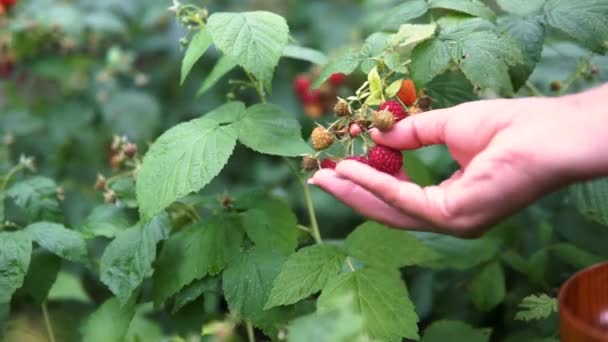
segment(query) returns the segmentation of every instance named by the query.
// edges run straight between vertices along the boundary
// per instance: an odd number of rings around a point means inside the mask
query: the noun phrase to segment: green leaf
[[[217,293],[220,287],[220,282],[218,278],[205,278],[193,282],[178,293],[175,297],[175,301],[172,309],[172,313],[175,313],[188,304],[199,298],[202,294],[206,292]]]
[[[247,111],[239,122],[239,141],[248,147],[258,152],[267,154],[285,156],[298,156],[310,152],[310,147],[303,139],[301,133],[300,124],[293,115],[283,111],[280,107],[270,104],[257,104],[247,109]]]
[[[476,329],[465,323],[460,321],[440,320],[442,321],[437,321],[432,324],[426,329],[421,342],[441,342],[453,340],[457,336],[458,340],[470,342],[485,342],[489,341],[491,331],[487,329]]]
[[[243,236],[242,224],[240,218],[235,216],[216,216],[211,219],[200,223],[193,224],[172,235],[164,245],[157,262],[154,274],[154,302],[159,305],[172,295],[176,294],[179,290],[193,281],[204,277],[209,274],[214,275],[220,273],[234,257],[239,254]]]
[[[332,74],[337,73],[351,74],[356,70],[358,66],[361,61],[360,55],[353,49],[348,49],[331,59],[329,63],[324,66],[319,75],[319,76],[311,86],[313,89],[318,88],[326,81],[329,79]]]
[[[135,306],[132,301],[126,305],[121,305],[119,301],[115,298],[110,298],[90,316],[84,325],[81,330],[83,341],[94,342],[122,341],[127,333],[130,324],[135,314]]]
[[[451,62],[451,56],[448,46],[442,41],[438,39],[433,39],[422,43],[415,48],[412,53],[412,61],[409,67],[412,79],[418,87],[424,86],[430,81],[447,70]]]
[[[254,12],[233,13],[217,12],[209,17],[207,25],[216,46],[233,60],[265,84],[270,83],[275,68],[287,45],[289,29],[284,18],[278,15],[268,12],[256,11]]]
[[[400,341],[404,338],[418,339],[418,318],[409,297],[407,289],[397,270],[377,270],[370,267],[339,275],[331,279],[324,288],[317,302],[318,311],[322,313],[331,310],[331,303],[340,297],[347,295],[353,295],[356,303],[355,311],[363,316],[366,330],[372,338],[388,341]]]
[[[152,275],[152,265],[156,258],[156,247],[157,243],[167,238],[171,225],[168,215],[163,213],[155,217],[148,223],[143,225],[139,224],[120,233],[116,237],[105,249],[100,261],[100,279],[115,295],[118,300],[124,305],[144,279]]]
[[[346,239],[344,245],[347,254],[361,260],[367,264],[382,268],[395,268],[419,264],[436,259],[439,255],[420,241],[407,231],[403,230],[392,229],[375,222],[366,222],[355,229]]]
[[[570,188],[570,195],[576,207],[584,217],[604,225],[608,226],[608,178],[602,178],[600,179],[576,184]]]
[[[493,20],[496,18],[496,14],[488,7],[482,2],[477,0],[430,0],[430,8],[437,9],[445,9],[468,14],[472,16],[479,17],[489,20]]]
[[[516,314],[515,319],[517,320],[528,321],[544,319],[549,317],[553,313],[558,311],[558,304],[556,298],[552,298],[545,294],[539,295],[532,295],[525,297],[519,305],[520,310]]]
[[[72,273],[65,271],[60,271],[57,276],[55,281],[48,294],[48,300],[67,301],[79,301],[87,303],[92,301],[84,288],[80,278]]]
[[[599,256],[579,248],[572,244],[568,243],[559,243],[550,247],[550,252],[566,264],[570,265],[578,269],[582,269],[600,263],[606,259]]]
[[[383,30],[396,30],[400,25],[413,19],[421,17],[428,11],[429,7],[427,0],[404,0],[401,4],[387,10],[380,15],[378,19],[378,25],[380,25]]]
[[[124,90],[112,95],[110,99],[102,106],[102,113],[105,121],[115,135],[125,135],[131,140],[143,145],[156,136],[158,127],[161,120],[161,107],[156,98],[147,93],[136,90]]]
[[[211,71],[205,79],[202,84],[196,95],[198,97],[202,95],[215,85],[221,78],[237,66],[237,63],[232,60],[231,58],[224,54],[216,63]]]
[[[21,231],[15,232],[0,232],[0,276],[0,303],[9,303],[15,290],[21,287],[29,267],[30,263],[32,248],[32,241],[29,233]]]
[[[215,121],[219,124],[229,124],[234,123],[241,119],[244,114],[246,110],[244,103],[236,101],[230,102],[223,105],[206,114],[205,114],[204,118]]]
[[[431,261],[426,265],[441,268],[445,267],[463,270],[480,264],[491,259],[497,254],[500,245],[500,241],[490,236],[486,236],[479,239],[462,239],[440,234],[424,232],[411,232],[414,236],[420,240],[426,245],[436,251],[441,257],[440,259]]]
[[[140,213],[144,219],[148,219],[158,213],[176,200],[192,192],[200,190],[218,174],[227,162],[236,144],[237,129],[231,125],[221,125],[216,121],[210,118],[202,117],[173,127],[159,137],[146,154],[136,184],[137,199],[140,205]],[[227,106],[233,107],[229,104],[218,108],[215,112],[220,111]]]
[[[150,312],[148,304],[140,305],[128,328],[124,341],[125,342],[163,341],[163,335],[164,335],[159,322],[146,317]]]
[[[22,290],[31,296],[37,304],[42,304],[46,299],[57,278],[62,262],[60,258],[53,254],[45,250],[40,249],[34,251],[31,256],[30,266],[24,280]]]
[[[505,11],[522,16],[526,16],[536,14],[540,12],[544,5],[546,0],[497,0],[497,4]]]
[[[298,243],[298,237],[299,233],[297,219],[295,215],[289,206],[283,202],[279,200],[270,199],[258,204],[258,206],[246,212],[243,219],[243,223],[246,233],[256,246],[266,250],[274,250],[287,256],[293,253]]]
[[[92,238],[100,236],[108,238],[112,238],[121,232],[132,226],[133,222],[128,216],[124,209],[110,204],[106,204],[95,207],[79,228],[80,231],[84,238]]]
[[[266,309],[276,306],[292,304],[306,298],[322,289],[330,279],[340,272],[346,259],[344,252],[338,247],[326,244],[322,244],[303,248],[288,258],[278,276],[275,280],[268,300],[265,306]]]
[[[125,178],[120,178],[110,184],[108,188],[114,192],[117,198],[116,206],[131,208],[136,208],[139,206],[136,199],[135,180],[130,177]]]
[[[505,280],[503,270],[499,262],[495,261],[483,266],[480,270],[474,277],[471,284],[472,298],[473,302],[478,309],[484,312],[489,311],[502,302],[505,298]]]
[[[308,342],[312,341],[319,342],[349,342],[362,340],[364,323],[363,318],[355,312],[355,304],[353,296],[346,296],[339,300],[335,308],[322,313],[316,313],[301,317],[293,321],[288,328],[288,342]]]
[[[25,228],[31,235],[33,239],[38,245],[64,259],[74,262],[86,263],[88,260],[88,254],[86,244],[84,239],[80,233],[76,231],[68,229],[60,224],[48,222],[39,222],[30,225]]]
[[[360,54],[363,60],[361,64],[361,70],[366,74],[368,74],[376,64],[375,58],[377,58],[382,55],[387,47],[388,40],[392,36],[383,32],[376,32],[368,37],[365,41],[361,49]]]
[[[582,0],[578,1],[560,0],[548,0],[545,5],[544,9],[545,13],[545,22],[551,26],[568,34],[593,51],[597,53],[605,53],[608,48],[608,25],[606,25],[606,19],[608,16],[608,3],[604,0]]]
[[[466,102],[474,101],[479,99],[479,97],[474,91],[472,84],[467,79],[462,72],[458,71],[459,72],[447,72],[436,77],[426,85],[426,94],[432,98],[433,102],[433,108],[447,108]]]
[[[17,206],[24,210],[30,221],[48,220],[51,221],[60,221],[62,217],[62,213],[57,198],[57,186],[55,182],[49,178],[36,176],[14,184],[7,190],[7,197],[11,198]]]
[[[400,26],[399,31],[391,37],[390,42],[392,46],[399,47],[407,47],[415,45],[428,39],[434,36],[437,28],[437,24],[405,24]]]
[[[223,273],[223,290],[230,312],[250,321],[256,326],[268,331],[273,329],[285,317],[285,308],[274,308],[264,311],[264,306],[271,291],[273,282],[279,273],[285,261],[285,257],[274,252],[260,249],[256,247],[236,258]]]
[[[421,186],[427,186],[435,184],[435,179],[431,171],[427,165],[419,158],[415,151],[406,151],[402,153],[404,158],[403,164],[407,174],[411,181]]]
[[[283,56],[295,59],[306,61],[319,65],[323,65],[327,63],[327,56],[320,51],[305,47],[289,44],[291,45],[287,45],[283,53]]]
[[[368,74],[367,79],[369,86],[370,96],[368,96],[365,102],[366,105],[380,105],[383,101],[383,83],[376,66],[374,66]]]
[[[182,63],[181,72],[181,79],[180,83],[183,84],[195,63],[200,59],[210,46],[212,42],[212,38],[210,33],[204,28],[202,28],[193,36],[184,56]]]
[[[509,71],[512,79],[515,91],[524,85],[540,60],[545,38],[545,27],[535,18],[524,18],[513,16],[506,16],[499,19],[498,23],[501,30],[515,39],[519,45],[523,55],[523,62],[512,66]]]

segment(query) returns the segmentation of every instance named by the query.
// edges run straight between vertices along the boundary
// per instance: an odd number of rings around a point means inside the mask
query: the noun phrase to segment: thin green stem
[[[528,90],[535,96],[541,96],[539,97],[545,96],[532,82],[528,80],[525,85]]]
[[[252,85],[258,94],[262,103],[267,103],[267,99],[266,96],[262,82],[256,79],[251,73],[247,73],[247,75]]]
[[[320,232],[312,199],[310,192],[309,186],[304,179],[300,173],[291,163],[287,158],[283,158],[291,170],[298,180],[303,190],[304,196],[305,201],[308,213],[311,227],[311,235],[317,244],[321,244],[322,240]]]
[[[247,321],[246,323],[246,327],[248,339],[248,342],[255,342],[255,337],[253,327],[251,322]]]
[[[303,225],[298,225],[298,229],[299,229],[310,234],[312,234],[312,232],[310,228]]]
[[[50,342],[56,342],[55,338],[52,325],[50,319],[49,313],[48,312],[47,303],[48,302],[44,301],[41,306],[42,306],[42,311],[48,336]]]
[[[347,265],[348,265],[350,270],[354,272],[355,270],[354,266],[351,261],[349,257],[346,258]]]
[[[5,190],[11,179],[19,172],[24,169],[25,166],[22,164],[18,164],[13,167],[7,174],[4,178],[0,187],[0,190]]]

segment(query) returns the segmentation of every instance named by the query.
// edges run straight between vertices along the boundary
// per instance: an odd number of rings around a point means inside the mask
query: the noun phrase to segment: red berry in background
[[[365,164],[369,164],[369,161],[367,157],[363,156],[348,156],[350,157],[346,157],[345,160],[352,160]]]
[[[8,57],[9,58],[0,58],[0,78],[9,78],[12,73],[14,69],[14,65],[15,65],[14,61],[12,58]]]
[[[294,90],[296,93],[300,98],[309,92],[310,86],[312,85],[312,81],[305,75],[298,75],[294,80],[293,84]]]
[[[378,111],[387,110],[393,114],[395,121],[395,123],[400,121],[406,117],[407,117],[408,113],[404,108],[398,101],[394,100],[388,100],[379,106]]]
[[[346,77],[347,76],[343,73],[335,73],[331,75],[329,79],[330,83],[335,87],[337,87],[343,84]]]
[[[1,2],[0,5],[0,16],[4,15],[6,12],[6,10],[3,4]]]
[[[19,0],[2,0],[0,1],[5,7],[9,8],[15,5],[18,1]]]
[[[369,165],[378,170],[385,173],[393,175],[400,171],[402,168],[403,162],[403,158],[401,152],[382,145],[377,145],[369,150],[368,157]]]
[[[336,161],[332,160],[333,159],[325,158],[327,159],[323,159],[320,164],[321,169],[335,169],[337,165]]]
[[[416,102],[417,96],[415,85],[413,81],[409,79],[405,79],[402,83],[401,87],[398,93],[397,92],[397,96],[406,106],[412,106]]]

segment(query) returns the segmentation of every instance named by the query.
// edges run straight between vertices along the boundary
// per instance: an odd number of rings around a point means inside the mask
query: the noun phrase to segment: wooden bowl
[[[559,295],[560,336],[562,342],[608,342],[608,261],[591,267],[579,272],[573,276],[560,288]]]

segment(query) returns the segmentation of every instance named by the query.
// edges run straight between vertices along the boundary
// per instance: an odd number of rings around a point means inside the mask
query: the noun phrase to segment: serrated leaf
[[[477,274],[473,277],[471,285],[472,297],[473,302],[478,309],[483,312],[490,311],[504,300],[506,294],[504,272],[499,262],[493,261],[483,266]]]
[[[515,319],[518,320],[528,321],[544,319],[549,317],[553,313],[558,311],[558,304],[556,298],[552,298],[545,294],[539,295],[532,295],[525,297],[519,305],[520,310],[516,314]]]
[[[25,211],[28,220],[33,222],[42,220],[55,221],[60,221],[62,214],[57,197],[57,184],[51,179],[44,177],[36,176],[13,184],[7,191],[6,196],[14,201],[17,206]]]
[[[608,178],[602,178],[600,179],[576,184],[570,188],[570,195],[576,207],[582,215],[589,219],[604,225],[608,226]]]
[[[32,297],[37,304],[42,304],[46,299],[51,288],[57,279],[58,273],[62,263],[59,257],[43,249],[39,249],[32,252],[29,268],[24,280],[22,290]]]
[[[212,42],[212,38],[210,34],[207,29],[203,28],[196,32],[193,36],[184,56],[182,63],[181,70],[181,79],[180,83],[183,84],[195,63],[200,59],[210,46]]]
[[[420,240],[426,245],[434,250],[441,256],[438,260],[435,260],[425,263],[429,266],[441,268],[448,267],[463,270],[480,264],[493,258],[498,252],[500,244],[499,240],[489,236],[478,239],[462,239],[444,235],[426,232],[411,232],[414,236]]]
[[[279,273],[285,261],[285,257],[272,251],[266,251],[256,247],[236,258],[223,273],[223,290],[230,312],[250,321],[256,326],[268,331],[273,329],[285,319],[285,308],[274,308],[264,311],[264,306],[268,299],[273,282]]]
[[[442,321],[437,321],[430,325],[425,331],[421,342],[441,342],[453,340],[456,335],[459,340],[470,342],[485,342],[489,341],[491,330],[485,329],[476,329],[465,323],[460,321],[440,320]]]
[[[489,20],[493,20],[496,18],[496,14],[487,6],[483,2],[476,0],[430,0],[430,8],[437,9],[445,9],[459,12],[468,14],[472,16],[479,17]]]
[[[243,223],[246,233],[256,246],[266,250],[273,250],[287,256],[293,253],[298,243],[298,237],[299,233],[297,225],[298,225],[296,216],[288,205],[279,200],[269,199],[259,204],[246,212],[243,218]]]
[[[523,63],[516,64],[510,68],[509,72],[513,81],[515,91],[524,85],[540,60],[545,38],[545,27],[535,18],[524,18],[513,16],[499,17],[498,25],[501,30],[515,39],[518,43],[523,54]]]
[[[366,222],[355,229],[345,240],[344,245],[347,254],[361,260],[365,263],[380,268],[396,268],[424,263],[439,257],[439,255],[431,249],[426,246],[407,231],[392,229],[375,222]]]
[[[121,232],[133,225],[133,223],[124,210],[114,205],[107,204],[95,207],[78,230],[80,231],[84,238],[92,238],[100,236],[108,238],[112,238]]]
[[[582,269],[600,263],[606,259],[599,256],[579,248],[572,244],[568,243],[559,243],[550,247],[551,253],[561,260],[561,261],[578,269]]]
[[[376,32],[368,37],[365,41],[361,49],[360,53],[362,61],[361,66],[361,70],[367,75],[377,63],[374,59],[381,55],[387,47],[388,39],[392,36],[388,34],[383,32]]]
[[[100,261],[100,279],[115,295],[122,305],[126,304],[129,299],[145,278],[151,276],[153,271],[152,266],[156,258],[156,249],[157,243],[167,238],[171,227],[171,223],[167,214],[163,213],[155,217],[146,224],[139,224],[120,233],[116,237],[105,249]]]
[[[206,292],[219,292],[220,282],[218,278],[205,278],[200,280],[195,281],[186,287],[178,293],[175,297],[175,301],[172,309],[172,313],[175,313],[185,306],[192,302]]]
[[[84,239],[80,233],[76,231],[68,229],[60,224],[48,222],[38,222],[28,226],[24,229],[31,234],[32,238],[38,245],[64,259],[74,262],[86,263],[88,260],[88,254],[86,244]]]
[[[202,95],[215,85],[221,78],[237,66],[237,63],[232,60],[229,56],[223,55],[216,63],[211,71],[207,76],[203,82],[196,95],[198,97]]]
[[[127,303],[127,305],[121,305],[116,298],[110,298],[95,311],[91,315],[81,329],[83,341],[94,342],[122,341],[127,333],[130,324],[135,314],[135,307],[134,302]]]
[[[393,46],[404,47],[408,46],[412,46],[419,43],[424,41],[434,36],[437,28],[437,24],[405,24],[400,26],[399,31],[391,37],[390,44]]]
[[[324,66],[320,73],[318,78],[313,83],[311,87],[314,89],[319,88],[323,83],[329,79],[331,75],[335,73],[339,73],[350,74],[356,70],[358,66],[361,61],[360,55],[353,49],[349,49],[336,56],[329,61],[329,63]]]
[[[412,61],[409,67],[412,79],[418,87],[424,86],[430,81],[447,70],[451,62],[451,56],[448,46],[442,41],[438,39],[433,39],[417,45],[412,52]]]
[[[366,100],[364,104],[371,105],[379,105],[384,101],[383,96],[383,82],[378,72],[377,67],[373,67],[368,74],[367,78],[369,85],[369,90],[371,94],[369,96]]]
[[[389,9],[385,12],[382,12],[378,19],[378,25],[380,25],[383,30],[395,30],[402,24],[419,17],[423,16],[428,11],[429,7],[427,0],[404,0],[401,4]]]
[[[319,291],[326,285],[327,281],[337,274],[342,268],[346,259],[346,255],[339,247],[326,244],[322,244],[303,248],[289,257],[283,266],[281,271],[274,281],[268,300],[265,306],[266,309],[281,305],[288,305],[299,301]]]
[[[138,204],[136,198],[135,181],[132,177],[127,177],[118,179],[110,184],[108,188],[114,192],[117,198],[117,202],[114,204],[122,207],[133,208],[137,208]]]
[[[20,231],[14,232],[0,232],[0,276],[0,303],[9,303],[14,292],[21,287],[29,267],[30,263],[32,248],[32,241],[29,233]]]
[[[447,108],[466,102],[474,101],[479,99],[479,96],[475,93],[472,85],[461,71],[456,72],[447,72],[436,77],[433,80],[426,84],[426,94],[432,98],[433,102],[433,108]]]
[[[222,271],[232,259],[238,255],[243,238],[243,230],[240,218],[235,216],[216,216],[204,222],[192,224],[170,237],[164,245],[157,261],[154,274],[154,300],[157,306],[176,293],[182,288],[195,280],[200,279],[209,274],[214,275]]]
[[[192,192],[200,190],[218,174],[227,162],[235,146],[238,133],[236,128],[231,125],[221,125],[212,118],[202,117],[173,127],[159,137],[146,154],[136,184],[137,199],[140,205],[140,214],[145,219],[149,219],[178,199]],[[218,108],[215,112],[222,111],[229,104]]]
[[[419,158],[415,151],[405,151],[403,154],[403,163],[406,173],[411,181],[421,186],[427,186],[435,184],[435,178],[432,172],[428,166]]]
[[[386,98],[392,98],[396,96],[400,89],[402,85],[403,80],[396,80],[387,87],[386,86],[385,93]]]
[[[597,53],[605,53],[608,49],[608,25],[606,25],[606,19],[608,16],[608,3],[604,0],[582,0],[578,1],[562,0],[548,0],[544,6],[545,18],[545,22],[555,28],[568,34],[593,51]]]
[[[505,11],[522,16],[527,16],[532,15],[538,13],[542,9],[544,4],[545,4],[546,0],[497,0],[497,4]]]
[[[265,84],[270,83],[275,68],[287,45],[289,29],[284,18],[276,14],[262,11],[236,13],[216,12],[209,17],[207,25],[216,46],[233,60]]]
[[[347,295],[353,295],[356,303],[355,312],[363,316],[365,329],[372,338],[388,341],[400,341],[404,338],[418,339],[418,318],[409,297],[407,289],[397,270],[379,270],[371,268],[364,268],[332,278],[324,288],[317,302],[318,311],[322,313],[331,310],[331,303],[338,298]]]
[[[321,52],[317,50],[301,46],[293,45],[290,44],[286,46],[282,56],[305,61],[307,61],[319,65],[323,65],[327,63],[327,56]]]
[[[267,154],[285,156],[298,156],[310,152],[310,146],[302,139],[300,124],[293,115],[286,112],[279,107],[271,104],[258,104],[248,108],[246,113],[244,114],[239,122],[239,141],[248,147],[258,152]]]

